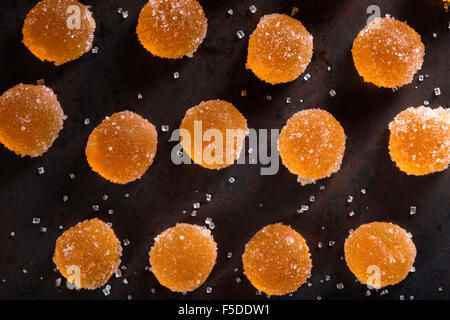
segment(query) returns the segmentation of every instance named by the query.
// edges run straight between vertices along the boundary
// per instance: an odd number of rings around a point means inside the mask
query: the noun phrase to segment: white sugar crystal
[[[108,200],[109,196],[106,194],[105,195],[104,194],[102,198],[104,201]]]
[[[206,289],[206,293],[208,293],[208,294],[212,292],[212,288],[211,287],[207,287]]]
[[[364,195],[366,194],[366,189],[361,189],[361,194],[365,194]]]
[[[347,199],[347,202],[350,203],[353,201],[353,196],[351,195],[349,195]]]
[[[414,206],[410,206],[410,215],[412,215],[416,214],[417,208]]]
[[[342,290],[344,287],[343,283],[338,283],[336,286],[338,290]]]
[[[335,245],[335,241],[329,241],[328,245],[330,246],[328,247],[331,247]]]
[[[228,260],[229,259],[232,258],[232,252],[228,252],[227,255]]]
[[[304,80],[307,81],[311,78],[311,75],[308,73],[304,76]]]
[[[92,48],[92,52],[93,54],[97,54],[99,49],[97,46],[96,46]]]
[[[173,79],[178,79],[180,77],[179,72],[174,72],[173,76],[175,78]]]
[[[329,91],[329,95],[332,97],[334,97],[336,95],[336,91],[332,89],[332,90]]]
[[[236,277],[235,281],[237,282],[235,283],[240,283],[241,282],[241,278],[240,277]]]
[[[311,202],[315,202],[315,200],[316,200],[314,195],[312,195],[311,197],[310,195],[309,201]]]
[[[122,275],[122,273],[120,269],[117,269],[115,273],[116,278],[120,278]]]
[[[11,232],[10,235],[12,237],[16,236],[15,235],[15,232]]]
[[[67,199],[69,199],[67,195],[65,195],[63,197],[63,201],[65,202],[69,200]]]
[[[206,197],[206,201],[209,201],[207,202],[211,201],[212,195],[210,194],[206,194],[205,197]]]
[[[235,178],[234,177],[230,177],[229,180],[230,183],[234,183],[235,182]]]
[[[322,248],[323,245],[322,242],[318,242],[317,244],[318,248]]]
[[[58,287],[61,285],[61,278],[57,278],[55,281],[55,286]]]
[[[233,10],[231,9],[230,8],[227,12],[230,16],[233,15]]]
[[[418,79],[421,83],[424,79],[424,76],[423,75],[419,75]]]
[[[39,224],[40,222],[40,218],[36,217],[34,219],[33,217],[32,223],[35,224]]]
[[[43,234],[44,233],[47,231],[47,228],[45,227],[41,227],[40,230]]]
[[[142,93],[138,93],[137,99],[138,98],[140,100],[144,99],[143,98],[143,97]]]
[[[205,224],[209,225],[212,221],[212,218],[208,217],[205,219]]]
[[[194,209],[191,213],[191,216],[194,217],[197,215],[197,211],[195,210]]]
[[[90,120],[91,119],[87,118],[84,120],[84,124],[86,125],[90,124]]]
[[[237,31],[236,36],[239,38],[237,39],[241,39],[244,38],[245,34],[242,30],[238,30],[240,31]]]
[[[435,87],[437,88],[434,88],[434,94],[437,96],[441,95],[441,91],[439,87]]]
[[[349,213],[350,218],[351,217],[355,215],[355,213],[356,212],[352,211],[350,212]]]
[[[44,167],[39,167],[38,170],[39,175],[40,174],[44,174],[45,172],[45,171]]]
[[[269,102],[270,101],[272,100],[272,96],[268,95],[267,94],[266,98]]]
[[[129,15],[128,11],[123,11],[122,13],[122,17],[125,19],[127,19]]]
[[[169,130],[169,125],[163,125],[162,124],[161,129],[163,132],[168,132]]]
[[[215,225],[214,222],[212,222],[209,224],[209,228],[212,230],[215,229]]]
[[[92,205],[92,209],[95,211],[98,211],[99,210],[99,206],[97,205]]]
[[[291,98],[289,97],[286,98],[286,103],[289,104],[291,103]]]
[[[108,288],[108,286],[103,289],[103,293],[106,297],[107,296],[110,294],[110,288]]]
[[[69,175],[70,179],[73,179],[71,180],[75,179],[76,175],[74,173],[70,173]]]
[[[253,14],[257,12],[257,9],[255,5],[251,5],[249,8],[249,11]]]
[[[114,209],[108,209],[108,214],[112,215],[114,211],[112,210]]]
[[[200,208],[200,204],[201,203],[197,202],[193,204],[193,208],[196,209]]]

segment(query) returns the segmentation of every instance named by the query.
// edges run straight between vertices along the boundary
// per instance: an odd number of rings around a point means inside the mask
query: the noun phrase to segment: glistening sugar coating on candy
[[[328,177],[339,170],[341,165],[345,149],[346,136],[343,129],[340,124],[331,114],[324,110],[318,109],[307,109],[294,114],[287,122],[281,131],[278,143],[278,148],[282,162],[290,172],[298,176],[298,181],[303,185],[311,183],[315,183],[316,180]]]
[[[171,290],[177,292],[186,292],[195,290],[205,282],[212,270],[216,262],[217,252],[217,245],[210,231],[204,227],[184,223],[180,223],[173,227],[169,228],[160,234],[155,238],[155,242],[149,253],[152,271],[160,283]]]
[[[284,295],[296,291],[299,287],[305,283],[311,272],[312,264],[308,247],[304,238],[294,230],[287,226],[280,224],[273,224],[265,227],[255,234],[246,246],[242,259],[244,270],[246,276],[255,288],[269,295]]]
[[[144,6],[140,14],[136,31],[140,42],[142,46],[154,55],[163,58],[169,58],[173,59],[191,55],[195,52],[202,42],[206,35],[207,29],[207,21],[202,7],[197,0],[150,0]]]
[[[213,169],[221,169],[232,165],[239,155],[243,146],[245,137],[248,132],[247,122],[243,115],[231,103],[221,100],[209,100],[189,109],[181,122],[180,129],[185,130],[189,133],[190,139],[181,138],[181,143],[184,149],[194,162],[206,168]],[[209,134],[220,135],[221,141],[207,138]],[[199,133],[202,136],[198,137]]]
[[[379,87],[393,88],[402,86],[411,83],[414,75],[421,68],[425,53],[425,49],[420,36],[410,27],[405,23],[389,17],[373,19],[366,27],[361,30],[353,43],[352,52],[354,63],[358,72],[363,78],[365,82],[370,82]]]
[[[48,61],[52,62],[56,65],[60,65],[78,58],[90,50],[92,47],[96,25],[91,13],[87,7],[75,0],[42,0],[35,5],[28,14],[25,20],[22,32],[23,34],[23,42],[28,49],[37,57],[43,61]]]
[[[57,240],[53,260],[59,272],[73,284],[86,289],[95,289],[104,285],[119,267],[121,260],[122,248],[119,241],[111,227],[99,219],[95,218],[90,220],[86,220],[67,230]]]
[[[389,125],[390,134],[389,145],[389,151],[392,159],[396,164],[400,170],[412,175],[424,175],[445,170],[450,165],[450,109],[445,109],[441,107],[434,109],[422,106],[417,108],[411,107],[399,113]]]
[[[125,111],[116,113],[102,121],[92,132],[89,137],[86,148],[86,154],[87,160],[92,169],[106,179],[114,183],[125,184],[133,181],[141,177],[147,170],[153,162],[157,149],[157,132],[153,124],[134,112],[128,111]]]
[[[62,127],[65,116],[54,92],[50,88],[40,85],[31,85],[19,84],[3,93],[0,97],[0,142],[20,156],[27,156],[35,157],[40,156],[50,148],[57,137]]]
[[[345,241],[344,249],[346,263],[351,271],[357,278],[360,282],[376,287],[383,287],[398,283],[404,279],[408,274],[413,266],[416,255],[416,249],[409,233],[395,224],[382,222],[375,222],[362,225],[352,232]]]
[[[253,33],[251,35],[249,40],[247,62],[247,68],[252,70],[255,75],[260,79],[271,84],[275,84],[289,82],[298,78],[305,70],[311,59],[313,51],[313,38],[300,21],[286,15],[280,14],[270,14],[262,17]]]

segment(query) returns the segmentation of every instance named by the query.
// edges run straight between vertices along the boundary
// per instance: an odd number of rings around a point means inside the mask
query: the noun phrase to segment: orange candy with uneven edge
[[[22,157],[27,155],[31,157],[39,157],[49,149],[57,137],[62,127],[65,116],[55,94],[50,88],[40,85],[29,85],[19,84],[8,90],[0,96],[0,141],[6,147]]]
[[[422,106],[417,108],[411,107],[399,113],[389,125],[390,134],[389,147],[391,158],[401,171],[414,175],[424,175],[445,170],[450,165],[450,109],[445,109],[441,107],[434,109]]]
[[[377,18],[371,21],[365,28],[360,31],[353,44],[352,53],[355,66],[358,72],[363,78],[365,82],[370,82],[379,87],[393,88],[402,86],[411,83],[414,75],[421,68],[425,53],[425,49],[420,36],[410,27],[405,23],[392,18],[387,17],[385,18]]]
[[[191,139],[184,139],[181,136],[181,145],[194,162],[208,169],[221,169],[232,165],[239,155],[242,149],[245,137],[248,132],[247,122],[243,115],[230,103],[222,100],[209,100],[198,105],[188,110],[180,125],[180,129],[188,131]],[[205,139],[201,138],[208,134],[209,129],[220,131],[222,138],[222,144],[213,137],[210,142]],[[227,139],[227,129],[230,131]],[[194,130],[196,127],[196,122],[199,129]],[[235,133],[234,137],[229,134]],[[210,131],[212,135],[215,131]]]
[[[91,13],[87,7],[75,0],[42,0],[36,4],[34,8],[29,12],[25,20],[22,32],[23,34],[23,42],[28,49],[37,57],[42,61],[48,61],[52,62],[56,65],[60,65],[76,59],[80,57],[91,49],[96,25]]]
[[[299,287],[305,283],[311,272],[312,264],[308,247],[304,238],[294,230],[287,226],[280,224],[273,224],[265,227],[256,233],[246,246],[242,259],[245,274],[255,288],[269,295],[284,295],[296,291]]]
[[[169,58],[174,59],[192,55],[197,49],[202,42],[206,35],[207,29],[207,20],[201,5],[195,0],[149,0],[141,11],[136,31],[139,39],[144,48],[156,56],[163,58]]]
[[[331,114],[324,110],[318,109],[307,109],[294,114],[287,122],[281,131],[278,143],[278,148],[282,162],[290,172],[297,175],[299,183],[303,185],[311,183],[315,183],[316,180],[328,177],[339,170],[341,165],[345,149],[345,145],[346,139],[344,131],[340,124]]]
[[[90,220],[86,220],[67,230],[57,240],[53,260],[61,274],[73,284],[86,289],[95,289],[104,285],[117,270],[121,261],[122,247],[113,230],[109,225],[98,219],[96,218]]]
[[[253,33],[251,35],[249,40],[247,62],[247,69],[251,69],[256,76],[260,79],[271,84],[276,84],[290,82],[298,78],[304,72],[310,61],[313,53],[313,38],[300,21],[283,14],[270,14],[262,17]]]
[[[200,226],[183,223],[179,223],[174,227],[167,229],[156,237],[154,245],[149,252],[151,269],[154,274],[160,283],[171,290],[177,292],[187,292],[192,291],[198,288],[205,282],[212,270],[215,264],[217,255],[217,245],[212,236],[210,230]]]
[[[125,184],[133,181],[141,177],[147,170],[153,162],[157,149],[157,132],[153,124],[134,112],[128,111],[125,111],[116,113],[102,121],[90,134],[86,148],[86,154],[87,160],[92,169],[106,179],[112,182],[120,184]]]
[[[396,284],[405,279],[413,266],[416,255],[416,249],[409,233],[395,224],[382,222],[375,222],[362,225],[352,232],[345,241],[344,249],[346,262],[349,268],[359,281],[377,288],[386,286]]]

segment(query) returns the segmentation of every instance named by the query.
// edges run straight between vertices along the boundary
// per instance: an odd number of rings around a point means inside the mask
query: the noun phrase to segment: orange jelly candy
[[[207,29],[207,21],[202,7],[197,0],[149,0],[141,11],[136,31],[139,39],[144,48],[154,55],[163,58],[169,58],[174,59],[192,55],[201,44],[206,35]]]
[[[339,170],[341,165],[345,149],[346,136],[343,129],[340,124],[331,114],[324,110],[318,109],[307,109],[294,114],[287,122],[281,131],[279,138],[278,145],[279,152],[283,163],[291,173],[296,174],[299,182],[303,185],[311,183],[315,183],[316,180],[327,177]]]
[[[398,283],[406,278],[412,267],[416,256],[416,249],[409,233],[395,224],[382,222],[375,222],[362,225],[352,232],[345,241],[344,249],[346,262],[349,268],[359,281],[372,287],[379,288]]]
[[[373,19],[366,27],[361,30],[353,43],[352,52],[354,63],[358,72],[363,78],[365,82],[370,82],[379,87],[393,88],[402,86],[411,83],[414,75],[421,68],[425,52],[425,48],[419,35],[410,27],[405,23],[389,17]]]
[[[113,230],[109,225],[98,219],[95,218],[90,220],[86,220],[67,230],[57,240],[53,260],[61,274],[73,284],[80,288],[91,289],[95,289],[104,285],[117,270],[121,261],[122,247]]]
[[[56,65],[60,65],[76,59],[80,57],[91,49],[96,25],[91,13],[88,8],[76,0],[42,0],[35,5],[28,14],[25,20],[22,32],[23,34],[23,42],[28,49],[37,57],[42,61],[48,61],[52,62]]]
[[[0,97],[0,142],[20,156],[26,156],[35,157],[40,156],[49,149],[57,137],[62,127],[65,116],[55,94],[50,88],[40,85],[29,85],[19,84],[3,93]]]
[[[390,134],[389,147],[391,158],[402,171],[412,175],[424,175],[445,170],[450,165],[450,109],[445,109],[441,107],[434,109],[422,106],[417,108],[411,107],[399,113],[389,125]]]
[[[284,295],[295,291],[305,283],[311,272],[312,264],[308,247],[304,238],[294,230],[287,226],[280,224],[273,224],[265,227],[256,233],[246,246],[242,259],[245,274],[255,288],[269,295]]]
[[[86,148],[86,154],[87,160],[92,169],[106,179],[112,182],[120,184],[125,184],[133,181],[141,177],[147,170],[153,162],[157,149],[157,132],[153,124],[134,112],[128,111],[124,111],[116,113],[102,121],[92,132],[89,137]]]
[[[213,169],[221,169],[232,165],[239,155],[242,149],[245,137],[248,132],[247,122],[243,115],[230,103],[222,100],[209,100],[198,105],[188,110],[180,125],[181,133],[181,143],[184,149],[194,162],[206,168]],[[189,136],[183,136],[183,131],[187,132]]]
[[[300,21],[283,14],[270,14],[262,17],[253,33],[251,35],[249,40],[247,62],[247,69],[251,69],[256,76],[260,79],[271,84],[285,83],[290,82],[296,79],[304,72],[310,61],[313,53],[313,38]]]
[[[179,223],[174,227],[167,229],[156,237],[154,245],[149,252],[151,269],[154,274],[160,283],[171,290],[177,292],[185,292],[192,291],[198,288],[205,282],[212,270],[215,264],[217,255],[217,245],[212,236],[210,230],[200,226],[183,223]]]

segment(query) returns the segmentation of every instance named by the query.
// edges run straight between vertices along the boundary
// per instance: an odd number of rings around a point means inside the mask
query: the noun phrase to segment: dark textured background
[[[371,221],[390,221],[403,227],[413,234],[418,253],[415,265],[417,270],[383,296],[373,290],[371,299],[399,299],[400,294],[418,299],[449,299],[450,228],[448,195],[450,171],[422,177],[409,176],[399,171],[391,161],[387,151],[388,134],[387,125],[397,113],[409,106],[417,106],[428,100],[431,106],[449,106],[449,63],[450,33],[448,29],[450,14],[444,12],[441,0],[372,0],[368,1],[270,0],[201,1],[209,21],[207,37],[193,58],[171,61],[154,58],[140,46],[135,35],[138,14],[145,1],[108,0],[82,1],[91,5],[97,24],[94,45],[100,47],[97,55],[89,53],[80,59],[60,67],[40,62],[21,43],[21,30],[25,16],[37,0],[3,0],[0,9],[0,92],[18,83],[33,83],[42,78],[55,91],[68,118],[60,135],[51,149],[42,158],[20,158],[2,146],[0,152],[0,281],[0,298],[65,299],[126,299],[129,294],[135,299],[266,299],[265,295],[258,296],[241,271],[241,256],[245,243],[263,226],[280,221],[290,225],[305,237],[312,253],[313,265],[310,287],[303,286],[288,299],[364,299],[366,287],[357,283],[342,259],[344,242],[349,230]],[[320,107],[329,111],[342,123],[348,138],[342,169],[330,178],[303,188],[283,166],[276,176],[259,176],[259,165],[236,165],[220,171],[211,171],[195,165],[174,166],[170,160],[169,133],[161,132],[161,125],[168,124],[172,130],[178,126],[187,108],[214,97],[228,100],[240,109],[252,128],[281,128],[292,113],[308,107]],[[427,50],[421,74],[431,75],[420,84],[416,75],[413,83],[395,92],[363,83],[353,66],[350,50],[353,40],[368,18],[366,7],[371,4],[379,5],[383,14],[388,13],[408,23],[421,35]],[[63,224],[64,230],[80,221],[97,216],[111,223],[119,239],[129,239],[132,243],[124,248],[123,263],[127,267],[122,278],[110,280],[111,295],[106,298],[101,291],[69,291],[63,284],[57,289],[54,282],[60,275],[54,271],[52,257],[56,238],[62,233],[57,227]],[[144,116],[159,128],[159,144],[155,162],[141,180],[124,186],[109,183],[90,170],[85,159],[84,150],[89,133],[105,116],[128,108]],[[301,10],[296,16],[314,36],[314,56],[307,70],[313,77],[306,82],[301,78],[292,83],[274,86],[261,82],[244,67],[248,37],[262,15],[275,12],[290,14],[293,5]],[[219,247],[217,263],[205,284],[197,290],[184,296],[161,287],[153,275],[144,269],[148,264],[148,251],[158,233],[178,222],[203,224],[206,217],[212,217],[216,227],[213,233]],[[189,211],[198,200],[202,205],[196,218],[181,212],[185,209]],[[310,211],[299,216],[295,211],[303,204],[310,204]],[[334,246],[318,249],[317,242],[337,241]],[[130,12],[125,21],[116,11],[119,6]],[[245,39],[237,40],[235,34],[240,28],[246,33]],[[410,205],[417,206],[417,215],[409,216]],[[254,3],[259,10],[253,16],[248,9]],[[439,86],[443,94],[434,97],[433,88]],[[33,216],[41,218],[41,225],[32,225]],[[204,201],[206,192],[214,195],[211,202]],[[332,99],[327,92],[334,88],[338,94]],[[346,201],[350,193],[355,199],[350,205]],[[316,196],[316,203],[308,203],[311,194]],[[331,281],[320,283],[326,275],[331,275]],[[346,287],[338,291],[336,285],[340,281]],[[205,294],[207,285],[213,288],[213,293]],[[178,80],[172,79],[175,71],[181,73]],[[101,206],[98,212],[91,210],[94,204]],[[38,169],[45,167],[45,174],[39,176]],[[115,209],[112,217],[106,213],[109,208]],[[136,99],[139,92],[143,92],[144,100]],[[292,104],[285,104],[286,97],[292,97]],[[69,173],[76,173],[76,180],[69,179]],[[234,10],[234,16],[226,15],[229,8]],[[236,177],[234,185],[228,182],[229,177]],[[367,189],[367,196],[360,193],[361,187]],[[92,124],[84,125],[84,118],[89,118]],[[357,213],[354,217],[347,216],[352,209]],[[49,228],[46,233],[39,232],[42,226]],[[241,97],[241,90],[247,90],[247,97]],[[227,259],[227,251],[233,252],[233,258]],[[104,194],[110,195],[107,201],[101,200]],[[63,203],[63,195],[68,195],[69,200]]]

